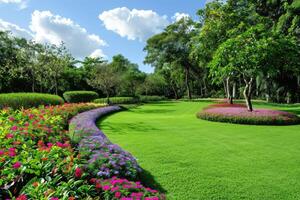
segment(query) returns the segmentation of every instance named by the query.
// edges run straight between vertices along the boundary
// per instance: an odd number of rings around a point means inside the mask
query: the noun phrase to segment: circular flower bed
[[[300,119],[297,115],[290,113],[282,111],[266,109],[256,109],[250,113],[245,106],[241,104],[214,104],[204,109],[201,112],[197,113],[197,117],[201,119],[212,121],[232,123],[242,124],[263,125],[291,125],[300,123]]]

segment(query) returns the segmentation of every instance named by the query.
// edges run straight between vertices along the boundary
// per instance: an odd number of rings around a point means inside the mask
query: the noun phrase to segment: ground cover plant
[[[80,112],[103,106],[102,104],[86,103],[79,104],[66,104],[58,106],[47,106],[22,110],[14,110],[7,108],[0,111],[0,117],[0,199],[15,199],[19,200],[36,199],[50,199],[55,200],[60,199],[64,200],[79,199],[127,199],[125,198],[138,199],[141,197],[149,199],[162,199],[160,194],[156,191],[144,187],[139,184],[126,179],[120,175],[103,177],[99,174],[93,174],[92,172],[97,170],[100,166],[92,164],[95,169],[87,166],[87,155],[82,151],[78,151],[77,147],[73,145],[70,139],[69,134],[66,130],[70,118]],[[107,146],[97,158],[97,164],[108,156],[112,157],[119,150],[115,147]],[[115,186],[111,180],[122,185]],[[115,170],[112,166],[110,169]],[[96,182],[92,180],[96,178]]]
[[[47,94],[39,93],[9,93],[5,94],[0,94],[0,108],[10,107],[16,109],[20,108],[24,108],[37,107],[41,105],[59,105],[64,103],[64,100],[60,97],[56,95]]]
[[[300,124],[300,118],[296,115],[292,113],[282,111],[267,109],[256,109],[251,112],[248,111],[246,106],[242,104],[227,104],[222,103],[220,104],[214,104],[207,107],[201,111],[196,114],[198,118],[212,121],[223,122],[242,124],[265,125],[283,125]]]
[[[140,165],[146,172],[145,177],[149,184],[160,185],[162,189],[166,191],[167,199],[178,200],[205,199],[299,199],[300,195],[298,191],[300,174],[299,169],[300,160],[299,155],[300,151],[299,142],[300,138],[299,131],[300,125],[284,126],[260,126],[219,123],[199,119],[194,115],[201,109],[213,103],[211,102],[178,102],[174,101],[143,105],[126,111],[119,112],[99,121],[100,126],[112,142],[118,144],[137,158]],[[257,103],[254,108],[266,108],[280,110],[300,115],[300,106],[261,103]]]

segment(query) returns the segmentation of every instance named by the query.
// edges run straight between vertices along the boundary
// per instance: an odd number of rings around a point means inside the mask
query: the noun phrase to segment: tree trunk
[[[232,95],[233,99],[236,98],[236,82],[233,83]]]
[[[207,97],[207,87],[205,78],[203,78],[204,90],[204,96]]]
[[[226,85],[227,99],[229,104],[233,104],[233,99],[231,94],[230,85],[230,77],[227,77],[226,80]]]
[[[173,90],[175,97],[176,101],[178,98],[178,94],[176,89],[174,85],[172,83],[171,86]]]
[[[187,94],[189,99],[193,99],[192,98],[189,82],[190,76],[190,72],[189,67],[186,67],[185,70],[185,82],[187,90]]]
[[[246,85],[244,89],[244,92],[243,92],[247,107],[248,111],[252,112],[253,110],[252,102],[251,101],[252,91],[252,87],[253,77],[252,79],[251,77],[249,81],[244,78],[244,81]]]
[[[107,104],[110,105],[110,95],[108,91],[107,92]]]

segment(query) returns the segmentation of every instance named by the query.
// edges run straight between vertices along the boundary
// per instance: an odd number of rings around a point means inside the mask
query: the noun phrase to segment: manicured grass
[[[261,126],[239,125],[205,121],[196,118],[196,112],[208,105],[208,102],[163,102],[140,106],[129,110],[111,115],[100,122],[102,129],[114,143],[120,144],[123,148],[137,157],[140,164],[148,173],[148,180],[154,178],[154,184],[159,184],[167,193],[168,199],[185,200],[216,199],[261,199],[265,200],[294,199],[300,199],[300,126]],[[291,106],[259,105],[259,107],[272,108],[300,113],[300,106]]]

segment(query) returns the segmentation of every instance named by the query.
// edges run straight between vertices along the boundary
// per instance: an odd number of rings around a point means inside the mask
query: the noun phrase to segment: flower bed
[[[124,154],[122,150],[111,144],[106,145],[101,144],[101,149],[100,154],[91,165],[86,165],[90,154],[82,149],[72,145],[72,141],[69,136],[69,132],[65,130],[68,124],[68,120],[73,116],[80,112],[101,107],[101,104],[66,104],[61,106],[51,106],[21,110],[4,109],[0,111],[0,199],[15,199],[19,200],[36,199],[66,200],[81,199],[108,199],[117,193],[115,199],[130,198],[135,192],[142,193],[144,197],[158,197],[159,193],[149,191],[142,187],[134,190],[127,188],[119,187],[119,189],[114,187],[110,188],[106,184],[111,176],[103,176],[98,172],[107,173],[108,168],[110,174],[117,175],[115,169],[121,172],[119,176],[126,176],[127,171],[133,174],[135,167],[130,167],[127,163],[123,166],[123,162],[129,160],[130,153]],[[91,178],[97,178],[97,185],[90,182]],[[108,165],[105,169],[97,164],[102,163]],[[84,146],[91,140],[86,140],[82,144]],[[115,168],[117,163],[122,168]],[[99,150],[95,145],[94,151]],[[115,157],[115,153],[120,155]],[[132,199],[138,199],[133,196]]]
[[[232,104],[234,105],[226,104],[216,104],[208,107],[204,109],[201,112],[197,113],[197,117],[203,119],[211,121],[225,122],[232,123],[242,124],[265,125],[291,125],[300,123],[300,119],[297,115],[290,113],[282,111],[266,109],[257,109],[250,113],[245,106],[241,104]]]
[[[125,177],[131,179],[136,179],[138,174],[141,170],[137,163],[135,158],[129,153],[123,150],[117,145],[111,143],[102,131],[98,129],[95,123],[98,118],[109,113],[119,111],[121,107],[115,106],[108,106],[110,107],[100,108],[96,109],[82,113],[73,118],[70,122],[70,127],[72,136],[76,141],[80,140],[79,147],[79,151],[82,156],[83,157],[88,160],[86,167],[90,174],[97,177],[102,178],[110,178],[116,176]],[[89,133],[83,135],[80,133]]]

